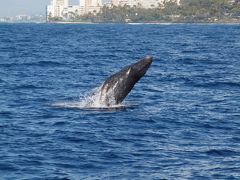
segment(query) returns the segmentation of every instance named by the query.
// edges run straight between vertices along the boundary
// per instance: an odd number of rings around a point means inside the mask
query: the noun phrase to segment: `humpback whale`
[[[100,102],[106,106],[110,106],[120,104],[125,98],[132,89],[137,82],[143,77],[149,68],[153,60],[154,59],[150,56],[146,56],[146,57],[133,64],[127,66],[123,68],[123,69],[107,78],[105,82],[101,85],[100,90]]]

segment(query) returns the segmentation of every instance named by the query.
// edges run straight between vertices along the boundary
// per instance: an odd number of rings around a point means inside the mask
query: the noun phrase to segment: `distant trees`
[[[181,4],[177,5],[175,0],[166,0],[164,3],[164,8],[162,4],[160,4],[157,7],[149,9],[143,9],[140,5],[132,7],[127,6],[119,7],[121,6],[111,8],[104,6],[99,14],[97,14],[99,21],[108,22],[169,22],[212,22],[231,19],[236,18],[239,22],[240,10],[240,0],[236,0],[232,5],[228,0],[181,0]]]
[[[192,17],[199,18],[203,18],[203,20],[212,19],[219,20],[224,19],[231,18],[235,15],[237,11],[239,12],[240,10],[239,6],[240,7],[237,3],[231,4],[229,0],[182,0],[181,3],[182,1],[181,10],[182,8],[181,15],[187,17],[185,18]]]
[[[48,22],[56,22],[63,21],[63,18],[61,17],[49,17],[48,20]]]

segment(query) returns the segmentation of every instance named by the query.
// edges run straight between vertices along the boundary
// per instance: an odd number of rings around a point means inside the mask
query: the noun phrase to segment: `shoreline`
[[[127,22],[129,23],[121,22],[73,22],[63,21],[61,22],[45,22],[45,24],[114,24],[112,25],[117,24],[136,25],[166,25],[183,24],[197,24],[201,25],[214,24],[218,25],[223,24],[236,25],[240,25],[240,21],[238,22]]]
[[[120,24],[124,25],[175,25],[188,24],[205,25],[240,25],[240,21],[238,22],[227,22],[223,21],[219,22],[79,22],[63,21],[60,21],[56,22],[0,22],[0,26],[2,24],[60,24],[58,25],[63,24],[64,25],[70,24],[68,25],[80,24],[85,25],[90,24],[94,25],[95,24],[109,24],[116,25]]]

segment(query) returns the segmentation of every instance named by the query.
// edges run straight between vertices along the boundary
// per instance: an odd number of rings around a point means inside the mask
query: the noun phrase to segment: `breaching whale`
[[[108,106],[116,105],[121,103],[132,89],[137,82],[143,77],[149,68],[153,60],[154,59],[150,56],[146,56],[146,57],[142,59],[135,63],[125,67],[123,69],[107,78],[100,88],[100,102],[105,105]]]

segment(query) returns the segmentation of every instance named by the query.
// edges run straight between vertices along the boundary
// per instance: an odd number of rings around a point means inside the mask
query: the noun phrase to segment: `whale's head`
[[[134,84],[143,76],[144,76],[151,64],[153,60],[154,59],[150,56],[146,56],[146,57],[131,65],[127,67],[126,68],[126,74],[129,78],[135,80],[133,81],[137,81]]]

